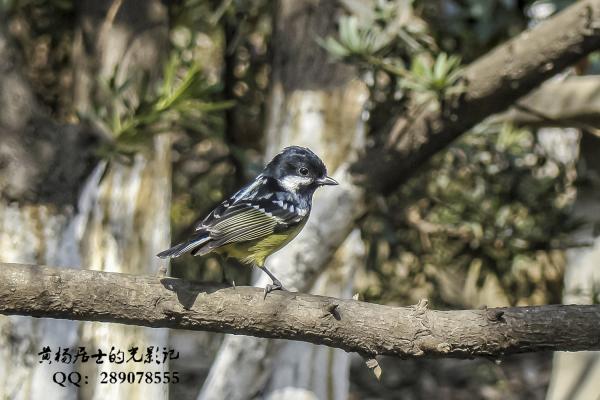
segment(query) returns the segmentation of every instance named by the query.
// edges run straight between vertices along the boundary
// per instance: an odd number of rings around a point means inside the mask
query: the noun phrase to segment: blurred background
[[[570,5],[573,1],[461,0],[290,0],[245,2],[237,0],[80,0],[1,0],[0,37],[0,260],[154,275],[162,263],[154,255],[187,234],[195,222],[262,169],[264,163],[286,145],[306,145],[315,151],[338,176],[381,134],[394,115],[402,114],[409,100],[430,108],[461,92],[461,68],[497,46]],[[302,235],[272,264],[284,274],[283,283],[298,290],[400,306],[411,305],[426,297],[434,309],[451,309],[559,303],[596,303],[600,301],[600,174],[600,76],[600,53],[593,53],[501,114],[491,116],[419,168],[406,183],[388,195],[362,192],[341,175],[350,194],[345,224],[331,234],[342,246],[307,256]],[[198,332],[173,331],[98,323],[0,317],[0,399],[174,398],[181,399],[599,399],[600,357],[594,353],[520,355],[498,360],[379,360],[384,373],[379,383],[360,356],[320,346]],[[128,348],[132,346],[171,346],[181,355],[169,365],[138,367],[179,371],[182,382],[170,385],[100,385],[94,382],[79,388],[58,388],[49,377],[57,366],[37,363],[41,347]],[[185,257],[173,261],[170,274],[184,279],[221,281],[225,263],[218,257]],[[257,282],[260,274],[227,261],[227,277],[242,286]],[[60,365],[95,376],[113,365]],[[335,187],[317,195],[315,203],[336,204]]]

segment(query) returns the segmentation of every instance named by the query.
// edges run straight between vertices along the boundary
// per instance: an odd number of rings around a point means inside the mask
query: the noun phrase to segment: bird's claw
[[[263,299],[266,299],[267,294],[273,291],[278,290],[287,291],[279,281],[274,281],[273,284],[268,284],[265,286],[264,295]]]

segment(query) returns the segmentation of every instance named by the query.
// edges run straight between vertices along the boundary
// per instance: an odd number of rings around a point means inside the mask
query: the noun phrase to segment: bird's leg
[[[229,282],[227,278],[226,271],[227,260],[225,259],[223,259],[221,264],[222,268],[222,283],[229,284]],[[235,282],[232,278],[231,283],[231,284],[235,290],[236,287]]]
[[[264,299],[266,299],[267,294],[275,290],[281,290],[288,291],[283,286],[279,280],[263,265],[264,266],[257,266],[266,273],[272,280],[273,284],[267,284],[265,287],[264,295]]]
[[[156,274],[158,278],[163,278],[167,276],[168,269],[167,265],[161,265]]]

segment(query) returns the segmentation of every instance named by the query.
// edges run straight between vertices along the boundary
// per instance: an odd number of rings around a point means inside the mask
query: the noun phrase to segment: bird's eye
[[[299,168],[299,173],[303,176],[307,176],[309,172],[309,171],[306,167],[303,167]]]

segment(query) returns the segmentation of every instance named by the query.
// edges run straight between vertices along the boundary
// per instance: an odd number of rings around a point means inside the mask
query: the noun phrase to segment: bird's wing
[[[294,198],[288,193],[284,192],[274,179],[259,175],[255,180],[221,203],[197,225],[191,239],[159,254],[163,257],[175,257],[192,249],[192,255],[205,254],[214,249],[230,243],[248,241],[265,237],[277,232],[282,232],[300,223],[308,216],[310,204],[306,204],[303,208],[296,208]]]
[[[230,197],[217,206],[201,221],[195,226],[195,231],[200,231],[204,230],[210,225],[213,220],[220,218],[224,215],[231,206],[244,201],[248,201],[253,198],[257,199],[264,198],[265,194],[265,179],[260,174],[255,180],[240,189]]]
[[[264,199],[258,200],[245,200],[226,207],[218,213],[212,213],[211,218],[205,220],[201,228],[210,234],[211,241],[211,247],[218,247],[229,243],[255,240],[286,229],[301,222],[304,216],[300,213],[289,203]]]

